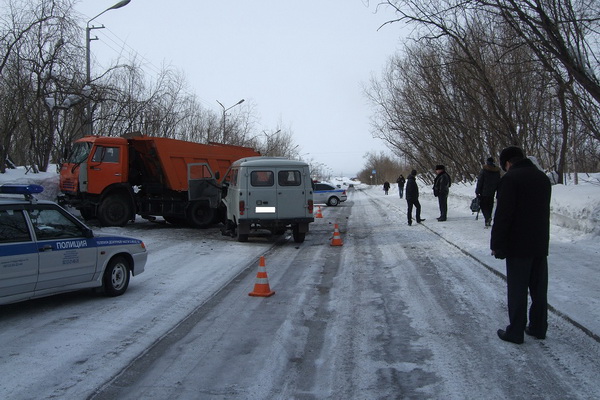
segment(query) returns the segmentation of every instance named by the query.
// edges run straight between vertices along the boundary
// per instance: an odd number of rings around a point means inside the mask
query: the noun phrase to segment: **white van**
[[[292,229],[294,241],[302,244],[309,229],[309,223],[314,222],[313,209],[313,188],[308,164],[304,162],[282,158],[270,157],[251,157],[238,160],[233,163],[224,180],[224,190],[223,201],[226,207],[225,233],[231,234],[241,242],[246,242],[252,230],[266,229],[277,235],[283,234],[288,228]]]

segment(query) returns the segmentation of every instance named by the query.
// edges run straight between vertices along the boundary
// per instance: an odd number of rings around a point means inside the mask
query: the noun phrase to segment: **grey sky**
[[[93,74],[99,72],[122,53],[129,57],[133,50],[144,60],[148,74],[152,74],[164,65],[172,66],[185,74],[191,92],[195,93],[205,107],[221,113],[222,109],[217,100],[227,108],[242,99],[255,106],[255,113],[261,118],[257,123],[257,131],[273,132],[278,125],[291,129],[303,158],[326,164],[336,174],[353,175],[364,167],[364,153],[385,150],[384,143],[371,137],[369,120],[372,110],[363,93],[363,87],[368,84],[372,74],[380,74],[390,56],[401,47],[401,24],[394,24],[378,29],[385,22],[395,16],[385,8],[375,13],[375,3],[368,4],[366,0],[255,0],[172,1],[146,0],[133,0],[127,6],[107,12],[93,21],[94,26],[104,24],[107,28],[92,31],[99,39],[91,42]],[[82,0],[76,8],[89,19],[114,4],[118,0]]]

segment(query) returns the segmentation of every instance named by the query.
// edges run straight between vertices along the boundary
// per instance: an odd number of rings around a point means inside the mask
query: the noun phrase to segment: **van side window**
[[[29,241],[31,240],[28,227],[22,211],[16,210],[0,210],[0,243],[19,242]]]
[[[251,171],[251,185],[257,187],[268,187],[274,185],[274,173],[271,171]]]
[[[301,186],[301,176],[300,171],[294,170],[288,170],[284,171],[278,171],[278,182],[279,186]]]

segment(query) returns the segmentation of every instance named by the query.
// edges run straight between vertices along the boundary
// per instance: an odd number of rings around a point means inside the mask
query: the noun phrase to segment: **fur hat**
[[[486,161],[488,165],[493,165],[494,163],[494,159],[492,157],[488,157]]]
[[[500,165],[503,171],[506,171],[506,167],[505,165],[507,161],[516,160],[514,161],[520,160],[524,158],[524,153],[522,149],[516,146],[510,146],[503,149],[500,155]]]
[[[436,165],[435,170],[445,170],[445,169],[444,165]]]

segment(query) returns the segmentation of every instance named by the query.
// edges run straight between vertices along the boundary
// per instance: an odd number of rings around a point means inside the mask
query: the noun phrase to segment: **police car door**
[[[0,303],[9,296],[15,299],[26,298],[28,293],[33,293],[37,279],[38,271],[38,249],[32,238],[22,209],[7,206],[0,208]]]
[[[97,249],[94,238],[86,238],[86,228],[78,221],[58,207],[53,205],[38,205],[34,208],[30,207],[28,213],[33,226],[39,252],[39,276],[36,291],[70,285],[89,282],[93,279],[96,267]]]

